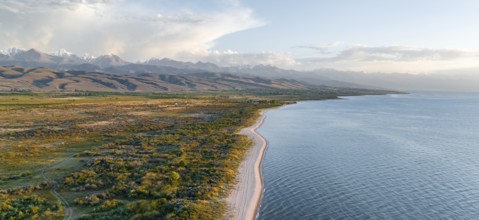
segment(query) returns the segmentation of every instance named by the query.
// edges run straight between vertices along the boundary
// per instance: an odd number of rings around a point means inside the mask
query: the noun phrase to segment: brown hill
[[[0,90],[22,90],[45,91],[71,91],[76,90],[99,91],[116,91],[120,92],[124,91],[139,92],[168,92],[191,91],[245,90],[250,89],[306,89],[314,87],[306,83],[293,80],[279,79],[274,80],[256,77],[243,77],[230,74],[214,73],[201,73],[174,75],[149,73],[130,75],[123,75],[109,74],[98,72],[74,71],[59,71],[48,68],[27,68],[16,66],[5,67],[0,65]]]

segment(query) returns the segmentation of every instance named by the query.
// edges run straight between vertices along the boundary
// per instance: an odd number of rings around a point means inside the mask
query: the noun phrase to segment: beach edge
[[[261,168],[266,148],[267,148],[267,140],[262,135],[257,132],[257,129],[261,127],[266,117],[265,113],[269,110],[260,110],[259,115],[254,124],[248,127],[242,128],[237,134],[246,135],[253,143],[245,154],[245,156],[238,169],[238,181],[234,188],[226,199],[228,205],[228,209],[226,219],[245,220],[252,220],[256,219],[259,209],[264,189],[262,172]]]

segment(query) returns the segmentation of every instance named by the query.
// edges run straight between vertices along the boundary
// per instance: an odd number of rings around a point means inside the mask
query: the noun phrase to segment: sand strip
[[[265,139],[261,135],[256,132],[256,129],[261,126],[265,118],[263,111],[261,111],[260,116],[252,126],[242,129],[239,134],[247,135],[253,142],[253,146],[248,150],[242,163],[240,164],[238,176],[238,182],[234,189],[226,200],[229,206],[229,210],[226,219],[245,220],[255,220],[257,212],[261,199],[263,191],[263,182],[261,172],[261,163],[267,143]]]

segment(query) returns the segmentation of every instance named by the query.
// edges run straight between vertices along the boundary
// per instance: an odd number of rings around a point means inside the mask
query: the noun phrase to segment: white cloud
[[[108,53],[114,53],[130,60],[146,59],[152,57],[172,57],[180,53],[198,50],[207,50],[213,46],[215,40],[227,34],[260,26],[262,22],[256,19],[250,9],[243,6],[236,0],[227,1],[207,0],[201,2],[208,6],[202,8],[196,7],[174,7],[176,0],[164,0],[160,1],[144,0],[133,1],[119,0],[0,0],[0,27],[2,31],[0,35],[0,48],[16,47],[33,48],[45,51],[52,51],[64,48],[78,54],[88,53],[96,55]]]
[[[338,42],[325,45],[309,45],[295,48],[310,51],[302,54],[301,59],[289,53],[266,52],[258,53],[242,53],[235,51],[212,51],[215,41],[228,34],[257,27],[265,24],[256,19],[252,10],[242,5],[239,0],[205,0],[201,1],[187,0],[183,1],[173,0],[138,0],[134,1],[122,0],[0,0],[0,48],[16,47],[29,49],[34,48],[43,51],[56,51],[64,48],[74,53],[96,55],[113,53],[131,61],[144,60],[154,57],[168,57],[183,60],[212,62],[223,66],[246,65],[273,65],[285,68],[306,70],[324,68],[373,72],[400,72],[423,73],[435,72],[446,69],[479,68],[479,57],[477,52],[455,49],[418,48],[399,46],[375,46],[355,45]]]
[[[179,54],[177,58],[182,60],[193,61],[200,61],[213,63],[222,66],[244,66],[267,65],[271,65],[284,68],[290,68],[299,65],[296,59],[293,58],[290,54],[282,53],[269,52],[255,53],[241,53],[237,51],[228,50],[226,51],[215,51],[201,50],[199,51],[191,51],[187,53]]]
[[[393,72],[414,73],[432,73],[445,70],[474,69],[479,69],[479,57],[477,53],[471,51],[456,49],[437,49],[394,46],[375,47],[360,45],[348,45],[341,43],[336,43],[325,46],[306,46],[294,47],[304,49],[313,50],[317,52],[306,58],[297,58],[289,53],[268,52],[256,53],[243,53],[231,50],[223,51],[201,50],[191,51],[179,54],[173,58],[181,60],[210,62],[222,66],[240,66],[271,65],[287,69],[305,70],[324,69],[333,69],[351,71],[378,72],[393,73]]]
[[[294,67],[298,69],[309,69],[330,68],[342,70],[373,72],[398,72],[421,73],[429,73],[447,69],[454,69],[479,67],[479,56],[477,52],[458,49],[442,49],[420,48],[397,46],[375,46],[353,45],[336,44],[331,46],[306,46],[300,47],[314,50],[319,52],[316,56],[312,56],[297,60],[301,65]]]
[[[403,61],[407,62],[410,61],[412,62],[417,61],[446,61],[458,59],[465,57],[469,57],[475,54],[463,50],[443,49],[414,48],[410,47],[401,47],[397,46],[381,47],[359,46],[344,50],[337,55],[336,57],[332,57],[333,60],[344,60],[367,61]]]
[[[73,10],[77,9],[81,5],[85,5],[93,8],[101,4],[106,4],[114,2],[118,0],[2,0],[1,3],[0,8],[14,13],[18,13],[27,14],[33,12],[46,12],[59,9],[68,9]]]

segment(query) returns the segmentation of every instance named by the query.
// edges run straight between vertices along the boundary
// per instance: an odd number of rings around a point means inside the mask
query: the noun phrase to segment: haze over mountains
[[[211,63],[197,62],[198,63],[177,61],[165,58],[161,59],[153,58],[147,61],[134,63],[124,60],[116,55],[105,55],[97,57],[75,55],[64,50],[53,53],[45,53],[34,49],[26,50],[13,48],[0,52],[0,66],[16,66],[28,68],[51,68],[50,72],[59,71],[75,71],[94,72],[98,74],[106,74],[125,75],[117,77],[127,77],[144,76],[148,74],[178,75],[205,74],[226,74],[225,76],[250,80],[258,77],[271,79],[277,88],[287,88],[296,83],[298,83],[290,88],[305,87],[312,85],[317,85],[335,87],[389,89],[403,91],[434,91],[457,92],[479,92],[479,78],[473,74],[467,75],[430,74],[428,75],[369,73],[340,71],[329,69],[306,71],[286,70],[271,66],[260,65],[256,66],[222,67]],[[287,86],[282,84],[291,79]],[[197,75],[194,81],[202,79]],[[3,80],[9,78],[2,74]],[[298,81],[308,82],[307,85]],[[5,68],[11,72],[12,69]],[[116,87],[122,88],[120,84]],[[149,87],[148,91],[153,90]]]

